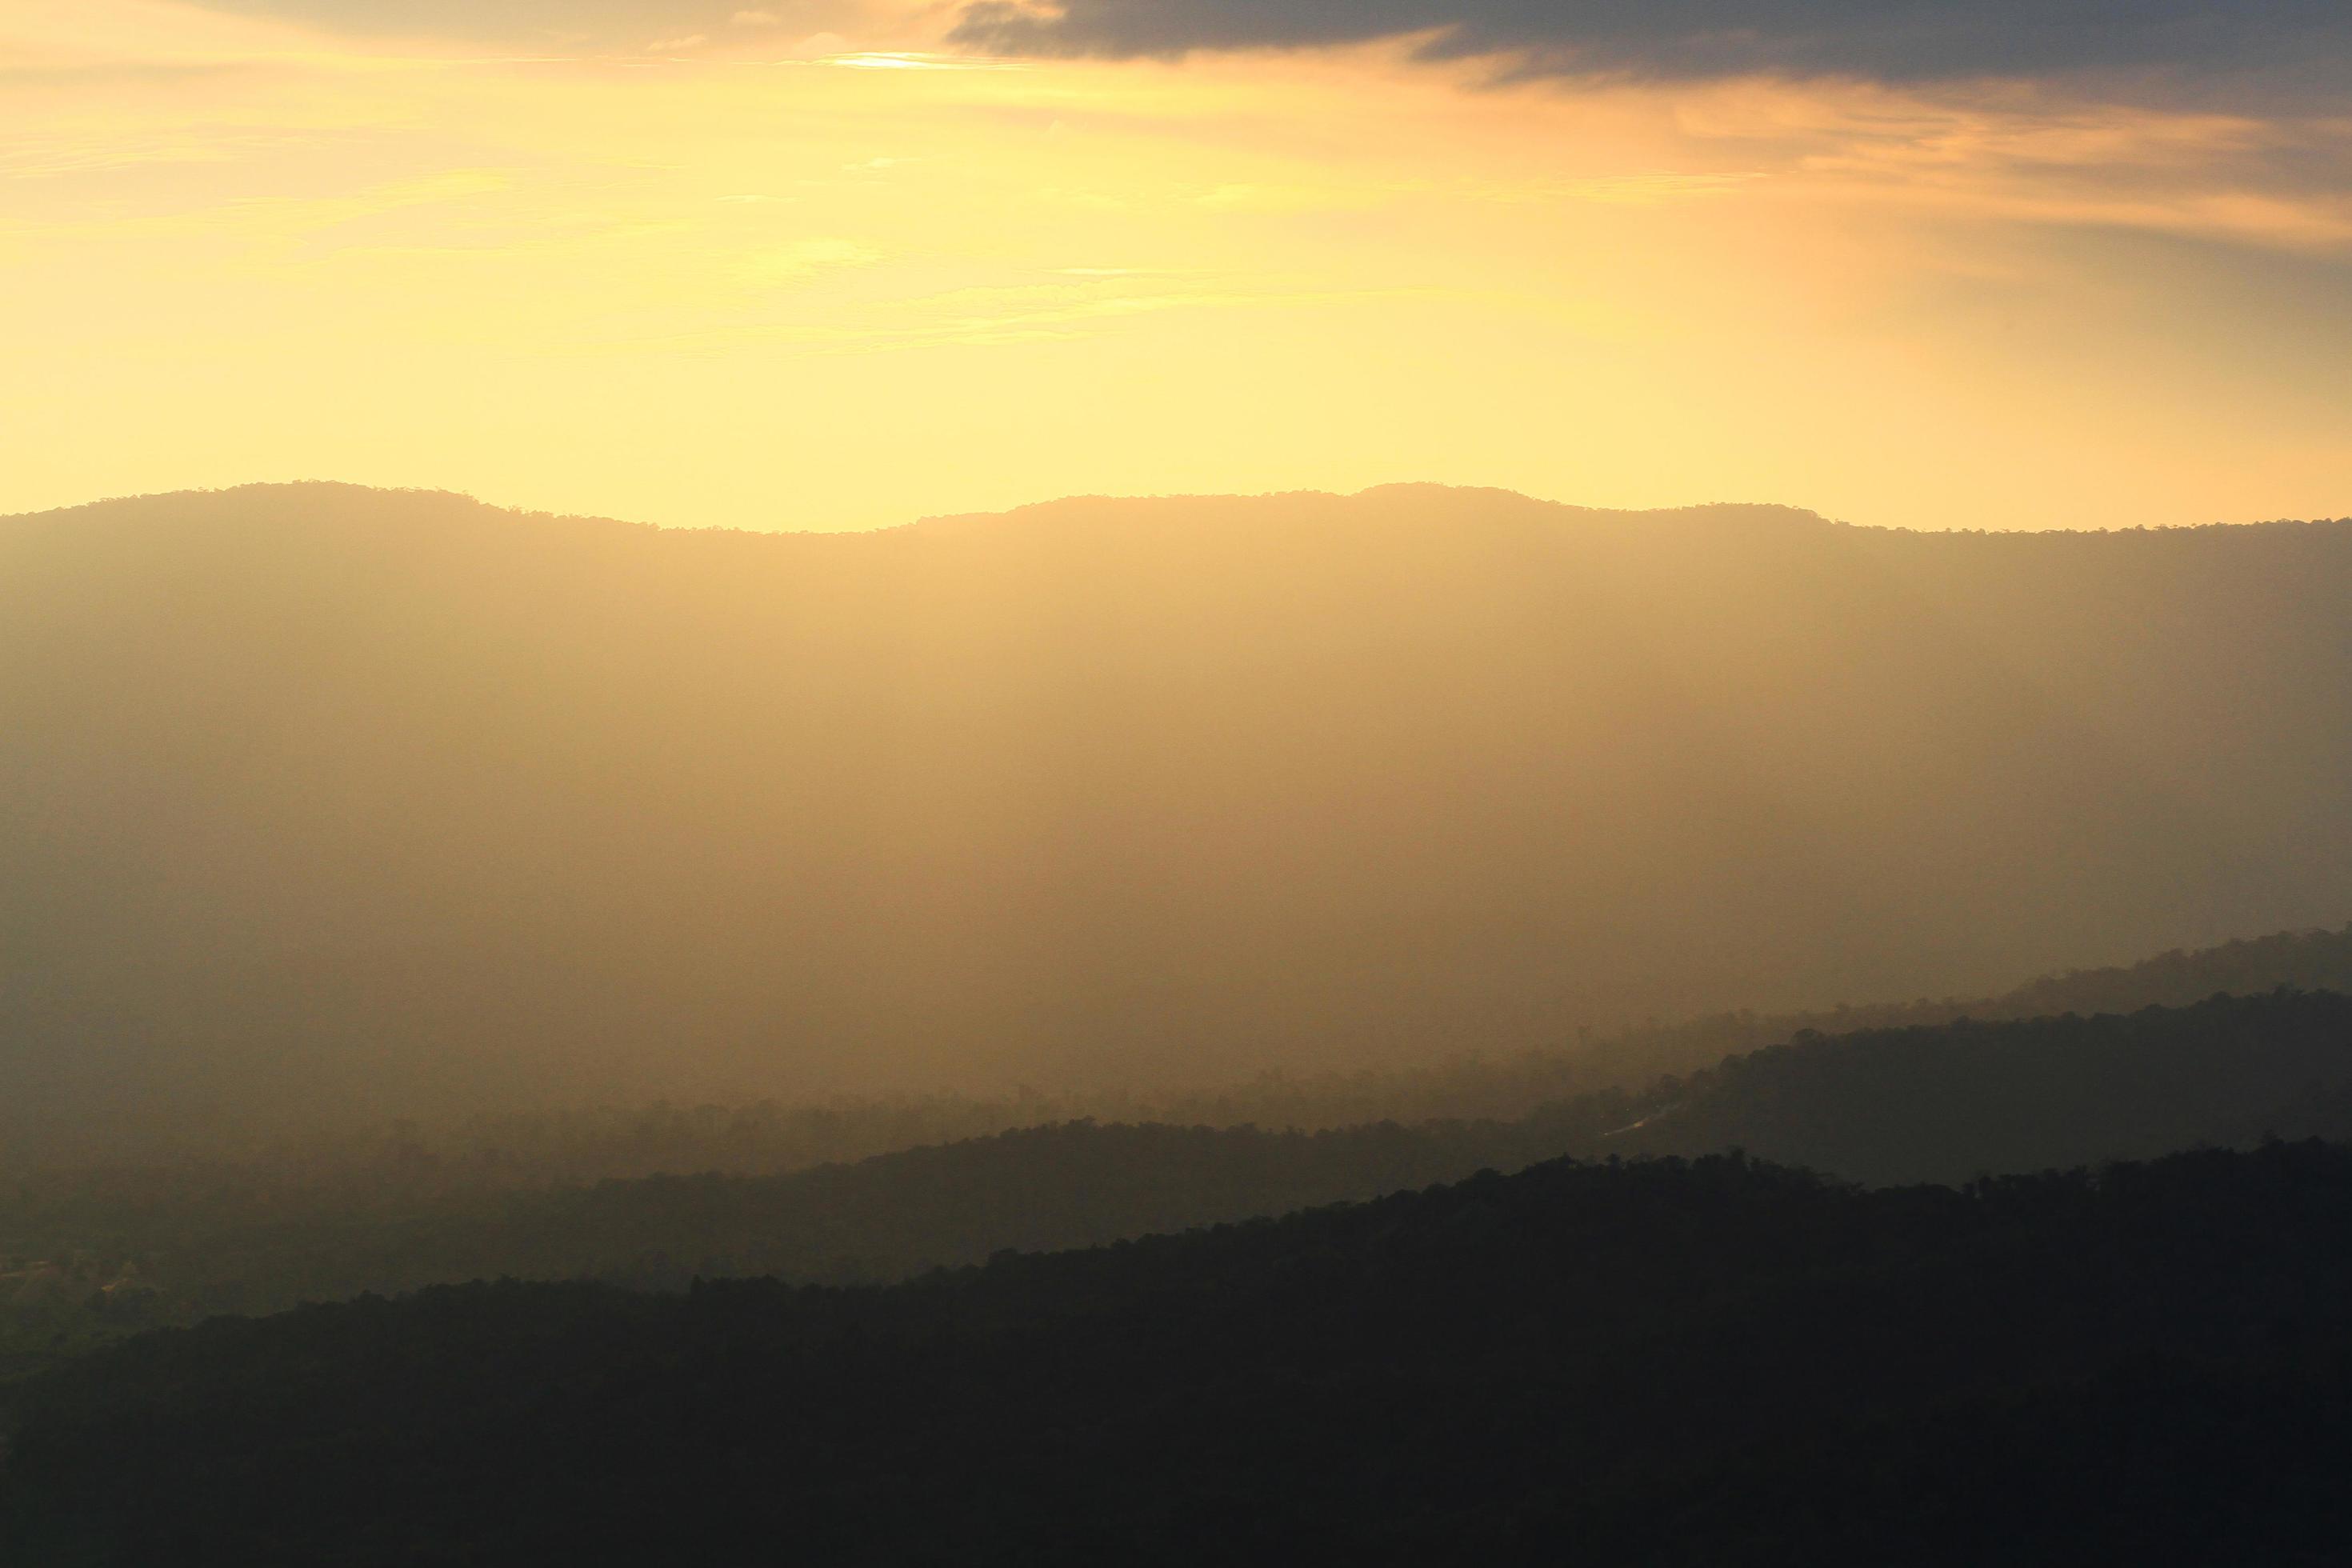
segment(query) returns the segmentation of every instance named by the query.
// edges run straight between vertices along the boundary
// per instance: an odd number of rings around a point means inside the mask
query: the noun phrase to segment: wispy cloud
[[[1687,80],[1756,73],[1912,81],[2160,68],[2207,71],[2295,65],[2320,50],[2340,61],[2352,47],[2352,12],[2332,0],[1921,0],[1895,5],[1870,0],[978,0],[965,8],[952,36],[959,43],[996,52],[1054,57],[1166,58],[1199,51],[1328,47],[1410,37],[1426,59],[1507,57],[1522,73]]]
[[[1433,64],[1414,41],[1171,63],[981,58],[941,49],[952,9],[816,0],[693,6],[577,0],[435,35],[436,6],[342,5],[334,30],[163,0],[22,0],[0,8],[9,125],[0,139],[0,338],[21,374],[0,381],[18,504],[35,471],[58,497],[109,489],[228,478],[288,448],[392,479],[505,464],[515,494],[558,476],[582,503],[735,515],[744,463],[786,426],[815,504],[863,518],[968,501],[974,482],[1007,494],[1160,474],[1215,489],[1236,453],[1279,483],[1291,453],[1494,477],[1566,493],[1642,496],[1656,476],[1886,518],[1960,521],[1985,501],[2125,521],[2248,506],[2291,512],[2350,472],[2341,368],[2352,360],[2352,111],[2294,95],[2114,94],[2074,79],[1521,79],[1482,58]],[[95,435],[130,406],[155,433],[133,460]],[[2119,475],[2102,453],[2201,453]],[[2002,474],[2068,472],[2063,504]],[[1077,427],[1091,477],[1068,468]]]
[[[713,47],[728,39],[769,40],[829,34],[877,48],[936,40],[941,25],[922,0],[783,0],[781,4],[744,5],[741,0],[202,0],[219,12],[283,20],[328,33],[355,37],[488,41],[548,47],[551,51],[593,55]]]
[[[908,51],[854,51],[824,56],[819,63],[844,68],[885,71],[948,71],[1003,70],[1018,68],[1016,62],[961,56]]]
[[[2267,120],[2248,115],[2120,109],[2080,104],[1928,98],[1905,105],[1880,100],[1861,111],[1822,118],[1818,142],[1790,160],[1787,174],[1816,193],[1937,210],[1987,221],[2136,229],[2279,248],[2330,250],[2352,248],[2352,123],[2331,118]]]
[[[1294,280],[1192,277],[1171,288],[1172,275],[1124,269],[1066,268],[1060,281],[972,287],[874,302],[851,320],[793,322],[747,329],[739,325],[666,334],[658,342],[667,350],[689,350],[761,342],[800,354],[850,355],[1064,341],[1113,330],[1122,321],[1182,311],[1277,311],[1306,307],[1365,304],[1430,293],[1432,289],[1320,289]],[[605,338],[579,344],[587,353],[635,352],[648,346],[642,338]],[[1136,288],[1128,280],[1153,276],[1162,279],[1158,286]]]

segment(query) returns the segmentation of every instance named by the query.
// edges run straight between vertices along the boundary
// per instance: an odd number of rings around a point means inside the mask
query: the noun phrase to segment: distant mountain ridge
[[[1631,515],[1413,486],[1359,495],[1076,502],[851,536],[702,533],[509,513],[446,496],[284,486],[121,502],[0,521],[0,1131],[23,1147],[107,1140],[135,1122],[275,1125],[547,1102],[1047,1087],[1180,1091],[1275,1068],[1306,1075],[1559,1047],[1591,1030],[1745,1005],[1779,1014],[1839,996],[1979,994],[2017,973],[2339,920],[2352,875],[2352,524],[2097,534],[1905,535],[1749,507]]]

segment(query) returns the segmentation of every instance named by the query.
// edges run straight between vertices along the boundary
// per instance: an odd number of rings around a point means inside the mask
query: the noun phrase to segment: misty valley
[[[2314,0],[0,0],[0,1568],[2341,1568],[2352,1542],[2352,2]]]
[[[0,1561],[42,1565],[849,1563],[2326,1563],[2352,1551],[2352,520],[2083,532],[1910,532],[1756,505],[1611,512],[1444,486],[1052,504],[836,536],[678,530],[501,510],[449,494],[307,483],[173,493],[0,519]]]

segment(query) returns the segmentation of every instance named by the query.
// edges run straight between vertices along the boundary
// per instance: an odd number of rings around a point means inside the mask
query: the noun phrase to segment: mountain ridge
[[[242,481],[235,484],[126,494],[0,514],[0,523],[24,522],[105,510],[160,507],[194,498],[254,499],[278,497],[318,499],[343,495],[372,495],[452,502],[514,517],[621,524],[668,533],[824,536],[887,533],[924,524],[1018,516],[1059,509],[1105,504],[1146,507],[1201,501],[1279,502],[1298,500],[1339,501],[1445,496],[1497,500],[1576,514],[1666,515],[1718,510],[1746,510],[1817,518],[1817,512],[1785,503],[1718,501],[1645,508],[1599,507],[1538,497],[1502,487],[1428,481],[1391,481],[1348,491],[1308,488],[1253,492],[1188,491],[1156,493],[1076,492],[988,510],[924,513],[900,522],[872,528],[772,529],[658,523],[590,512],[570,512],[496,501],[468,492],[435,486],[391,486],[330,479]]]
[[[1546,1046],[1654,1016],[1808,1010],[1838,996],[1985,994],[2021,973],[2338,921],[2351,872],[2352,529],[2231,527],[2175,534],[1917,535],[1841,526],[1647,528],[1486,492],[1402,489],[1349,498],[1055,503],[1055,523],[766,536],[534,517],[429,495],[304,488],[124,502],[138,526],[0,526],[0,1025],[25,1045],[0,1071],[16,1136],[40,1139],[124,1111],[236,1121],[337,1106],[376,1119],[538,1100],[721,1100],[1123,1084],[1160,1092],[1280,1070],[1376,1068]]]
[[[2078,538],[2146,534],[2180,535],[2236,529],[2352,528],[2352,516],[2212,520],[2201,522],[2097,529],[1916,529],[1838,519],[1791,502],[1717,500],[1643,507],[1607,507],[1540,497],[1496,486],[1416,480],[1389,481],[1350,491],[1305,489],[1255,492],[1185,491],[1148,494],[1079,492],[989,510],[926,513],[896,523],[854,528],[803,528],[657,523],[591,512],[572,512],[494,501],[466,491],[431,486],[386,486],[329,479],[266,480],[104,497],[0,515],[0,526],[58,520],[101,511],[146,510],[197,498],[330,499],[339,495],[396,497],[450,503],[512,519],[644,529],[665,534],[797,538],[849,538],[897,533],[927,527],[1008,521],[1078,508],[1108,506],[1142,510],[1202,502],[1380,501],[1445,499],[1496,501],[1570,517],[1612,517],[1667,521],[1706,514],[1748,515],[1867,532],[1911,536]]]

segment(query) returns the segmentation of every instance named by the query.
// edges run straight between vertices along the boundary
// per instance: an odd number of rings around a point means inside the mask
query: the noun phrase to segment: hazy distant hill
[[[0,522],[0,1123],[15,1140],[109,1133],[130,1117],[276,1121],[569,1100],[1131,1082],[1154,1087],[1508,1051],[1654,1015],[1986,991],[2019,973],[2343,917],[2352,849],[2352,523],[2097,535],[1917,535],[1843,527],[1766,507],[1622,515],[1432,488],[1242,500],[1076,501],[860,536],[704,534],[507,513],[451,497],[292,486],[124,501]]]
[[[2338,930],[2282,932],[2111,967],[2044,975],[1994,996],[1874,1004],[1801,1014],[1727,1013],[1615,1032],[1507,1055],[1471,1054],[1402,1068],[1298,1074],[1270,1070],[1218,1084],[1159,1094],[1064,1092],[981,1096],[928,1093],[870,1099],[536,1107],[431,1121],[333,1122],[292,1133],[168,1151],[133,1144],[99,1161],[45,1163],[35,1151],[0,1149],[0,1194],[13,1180],[25,1201],[46,1204],[37,1194],[107,1191],[110,1202],[156,1213],[223,1188],[300,1197],[317,1206],[404,1205],[480,1192],[579,1184],[663,1173],[771,1174],[1003,1131],[1084,1120],[1208,1128],[1342,1129],[1383,1122],[1514,1122],[1537,1109],[1575,1100],[1650,1106],[1654,1086],[1809,1031],[1836,1034],[2177,1005],[2223,994],[2260,998],[2275,990],[2352,992],[2352,925]]]
[[[1613,1090],[1561,1101],[1517,1120],[1373,1124],[1317,1132],[1082,1123],[1028,1129],[773,1176],[671,1175],[533,1191],[448,1182],[392,1167],[320,1182],[303,1166],[205,1167],[52,1176],[0,1187],[0,1367],[145,1326],[478,1279],[598,1279],[656,1289],[684,1289],[692,1279],[773,1274],[799,1283],[896,1280],[933,1267],[981,1262],[1003,1248],[1062,1249],[1460,1180],[1483,1167],[1509,1172],[1558,1155],[1706,1155],[1734,1149],[1877,1184],[2071,1168],[2206,1145],[2352,1132],[2352,996],[2284,993],[2114,1016],[1876,1030],[1769,1048],[1633,1096]]]

